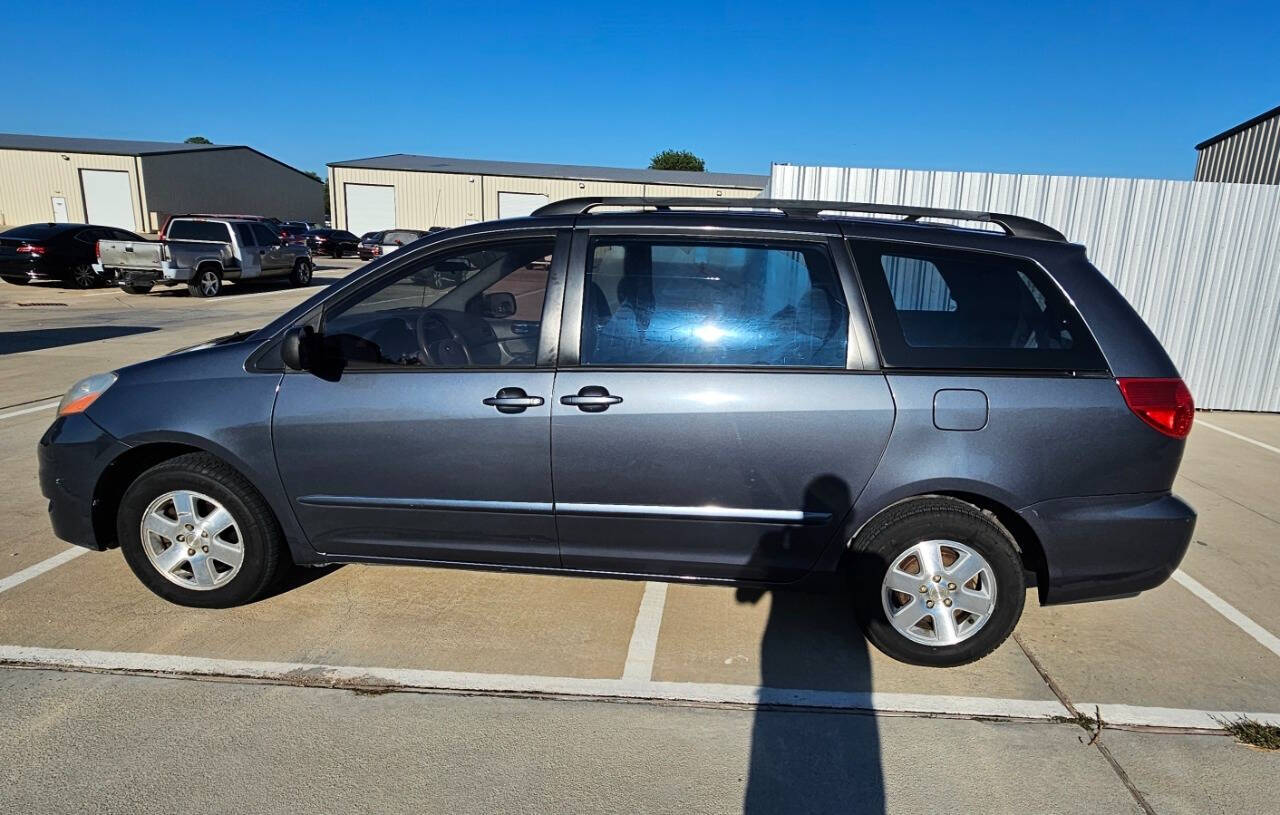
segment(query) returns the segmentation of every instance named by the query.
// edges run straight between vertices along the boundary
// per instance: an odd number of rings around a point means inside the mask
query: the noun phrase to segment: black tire
[[[263,497],[243,476],[217,457],[203,453],[190,453],[161,463],[144,472],[126,489],[117,513],[117,538],[128,564],[140,581],[158,596],[180,605],[208,608],[225,608],[252,602],[273,588],[289,564],[286,547],[277,521]],[[172,490],[190,490],[201,493],[220,502],[237,522],[244,552],[242,565],[226,584],[205,590],[186,588],[168,579],[152,563],[143,547],[140,527],[144,513],[154,500]]]
[[[99,287],[103,284],[103,280],[94,270],[90,264],[83,264],[71,268],[71,276],[69,280],[72,286],[79,289],[85,290]]]
[[[149,293],[152,289],[152,285],[148,284],[127,284],[120,284],[120,287],[125,293],[133,295],[143,295]]]
[[[343,250],[340,248],[335,248],[332,253],[332,257],[335,259],[340,259],[343,255]]]
[[[197,269],[194,276],[188,283],[188,291],[192,297],[216,297],[222,292],[222,280],[220,270],[213,266],[207,265]]]
[[[966,502],[944,496],[925,496],[892,507],[876,517],[854,542],[849,561],[856,609],[868,640],[892,658],[911,664],[938,667],[959,666],[978,660],[999,647],[1014,630],[1024,607],[1026,589],[1023,566],[1015,540],[992,514]],[[973,634],[953,645],[931,645],[914,641],[894,627],[887,617],[882,585],[890,564],[899,562],[910,547],[927,540],[950,540],[968,547],[987,561],[994,576],[994,607],[984,623]],[[926,602],[925,594],[906,602],[899,593],[897,603]],[[963,612],[953,612],[953,619],[967,619]],[[932,581],[921,579],[922,586]]]
[[[299,258],[295,263],[289,279],[291,284],[296,287],[303,287],[310,284],[313,276],[313,267],[311,261],[306,258]]]

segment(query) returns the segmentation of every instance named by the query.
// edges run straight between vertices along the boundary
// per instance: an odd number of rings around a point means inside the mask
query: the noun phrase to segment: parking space
[[[83,554],[34,575],[31,570],[70,551],[51,534],[35,475],[34,445],[52,417],[53,400],[75,379],[239,329],[252,329],[315,291],[262,286],[202,302],[178,293],[141,296],[37,287],[0,289],[0,469],[7,475],[0,510],[0,651],[9,646],[215,660],[234,676],[240,662],[415,671],[412,687],[543,688],[600,695],[672,698],[711,703],[763,700],[797,704],[1042,718],[1068,712],[1051,686],[1078,706],[1128,706],[1177,725],[1212,723],[1204,712],[1237,711],[1280,718],[1280,605],[1273,600],[1280,557],[1280,449],[1280,416],[1206,413],[1190,438],[1177,489],[1200,513],[1195,539],[1178,578],[1135,599],[1040,609],[1032,591],[1017,635],[989,657],[971,666],[943,671],[906,666],[883,657],[857,633],[847,601],[841,596],[674,584],[657,591],[644,582],[365,566],[306,571],[277,594],[245,608],[211,612],[168,605],[139,586],[118,552]],[[322,262],[315,285],[328,285],[359,264],[352,261]],[[1139,770],[1156,778],[1166,770],[1135,757]],[[1137,750],[1126,737],[1119,751]]]

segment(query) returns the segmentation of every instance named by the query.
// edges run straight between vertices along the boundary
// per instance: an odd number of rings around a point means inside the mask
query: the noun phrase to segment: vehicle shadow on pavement
[[[328,564],[323,566],[309,567],[292,566],[285,576],[277,582],[275,586],[252,602],[259,603],[280,595],[286,594],[325,577],[341,568],[345,564]]]
[[[103,325],[99,326],[80,326],[5,332],[0,332],[0,355],[26,352],[69,345],[92,342],[118,337],[157,331],[160,328],[149,326]]]
[[[744,813],[809,812],[880,813],[886,811],[878,724],[874,715],[854,712],[770,708],[768,689],[798,689],[870,694],[872,688],[869,646],[857,624],[850,593],[842,588],[831,592],[778,588],[739,588],[735,594],[739,603],[758,603],[769,593],[769,611],[760,646],[760,678],[764,696],[753,721],[750,763],[743,808]],[[834,476],[821,476],[806,488],[804,510],[828,513],[832,507],[847,507],[852,503],[847,483]],[[802,526],[764,536],[755,555],[761,559],[790,547],[793,536],[804,533]]]

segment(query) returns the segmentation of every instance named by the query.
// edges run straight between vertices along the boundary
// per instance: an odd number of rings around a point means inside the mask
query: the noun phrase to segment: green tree
[[[184,140],[184,143],[189,144],[194,144],[209,145],[213,144],[212,142],[203,136],[193,136]]]
[[[706,170],[704,160],[689,151],[677,150],[665,150],[654,155],[650,162],[649,169],[693,171],[702,172]]]
[[[331,215],[330,211],[329,188],[327,179],[323,179],[315,172],[303,170],[303,173],[322,183],[323,187],[324,205],[324,212],[326,216]]]

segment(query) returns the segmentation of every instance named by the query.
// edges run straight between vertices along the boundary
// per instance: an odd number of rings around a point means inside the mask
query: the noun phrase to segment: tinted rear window
[[[882,355],[887,365],[906,367],[988,369],[1105,370],[1105,363],[1079,315],[1040,267],[1028,259],[988,253],[867,241],[851,242],[872,311]]]
[[[204,221],[176,220],[170,224],[167,235],[170,240],[195,240],[229,242],[230,234],[226,224],[216,222]]]

